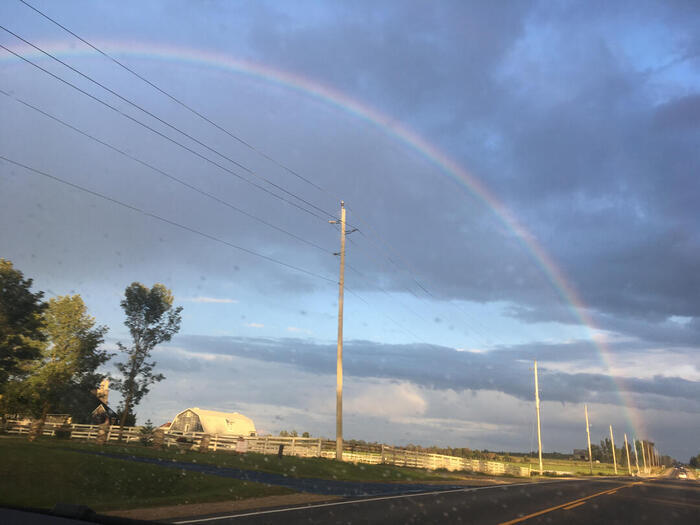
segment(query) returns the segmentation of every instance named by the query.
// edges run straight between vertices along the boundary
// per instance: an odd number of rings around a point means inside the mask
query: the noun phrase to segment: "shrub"
[[[145,446],[151,446],[153,443],[155,428],[149,418],[140,429],[140,442]]]

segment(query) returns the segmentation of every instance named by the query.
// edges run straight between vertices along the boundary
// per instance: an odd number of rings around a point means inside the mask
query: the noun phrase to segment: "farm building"
[[[189,432],[202,432],[213,435],[226,435],[247,436],[256,435],[256,430],[253,421],[249,418],[241,414],[235,412],[231,413],[206,410],[196,407],[186,409],[175,416],[169,429],[170,431]]]

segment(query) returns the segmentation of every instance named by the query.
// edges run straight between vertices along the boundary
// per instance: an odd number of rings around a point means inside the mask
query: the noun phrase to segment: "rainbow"
[[[149,42],[125,42],[93,41],[97,47],[114,56],[128,56],[140,59],[160,60],[221,70],[225,72],[241,74],[294,91],[331,106],[371,124],[413,150],[489,207],[506,228],[513,232],[521,245],[533,258],[559,295],[569,304],[574,315],[581,324],[585,326],[602,362],[615,383],[625,412],[627,430],[638,436],[646,436],[644,422],[639,415],[621,379],[616,375],[604,333],[597,328],[580,296],[561,270],[534,236],[522,225],[508,208],[479,180],[440,150],[417,133],[376,109],[349,96],[338,90],[298,74],[273,68],[260,63],[240,59],[212,51],[179,47]],[[75,48],[65,41],[55,41],[36,44],[56,56],[100,57],[86,46]],[[25,57],[36,60],[48,57],[26,45],[19,45],[12,48]],[[8,54],[0,60],[20,61]]]

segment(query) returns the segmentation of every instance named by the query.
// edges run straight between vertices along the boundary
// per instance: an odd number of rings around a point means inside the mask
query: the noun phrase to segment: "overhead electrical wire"
[[[322,275],[317,273],[263,254],[225,240],[197,229],[175,221],[112,197],[69,181],[45,171],[40,170],[0,154],[0,160],[4,161],[59,183],[86,193],[169,225],[237,250],[300,273],[337,285],[337,280]],[[416,334],[406,328],[383,311],[382,315],[396,325],[401,330],[420,342],[422,341]],[[346,286],[345,290],[369,306],[371,304],[359,294]]]
[[[107,142],[102,140],[39,108],[25,101],[18,97],[0,89],[0,93],[22,105],[33,110],[46,117],[74,131],[79,134],[108,148],[131,160],[140,164],[170,179],[183,186],[242,214],[275,230],[285,234],[297,240],[313,247],[327,254],[332,254],[332,252],[316,243],[293,233],[285,229],[275,225],[221,198],[187,182],[129,153],[118,148]]]
[[[271,186],[283,192],[316,210],[327,215],[329,217],[334,217],[334,215],[319,207],[268,179],[262,176],[246,166],[226,155],[190,134],[175,126],[112,89],[47,51],[0,24],[1,29],[77,74],[97,86],[113,95],[131,106],[153,118],[162,124],[175,131],[209,151],[215,154],[237,166],[253,176],[265,182]]]
[[[310,210],[248,179],[191,148],[183,144],[133,117],[127,113],[97,97],[46,69],[2,44],[0,44],[1,48],[59,81],[65,84],[122,116],[128,119],[185,150],[228,173],[287,203],[322,221],[327,219]]]
[[[119,153],[130,159],[158,172],[176,182],[217,201],[256,220],[284,233],[316,247],[327,253],[332,253],[327,250],[315,244],[292,233],[271,224],[239,208],[234,205],[196,187],[188,183],[117,148],[95,137],[42,110],[0,89],[1,93],[13,99],[51,119]],[[55,78],[69,85],[82,93],[116,111],[120,114],[125,116],[131,120],[136,120],[127,114],[125,114],[116,108],[79,88],[39,66],[31,61],[0,44],[0,47],[31,64]],[[393,323],[400,327],[400,323],[384,314]],[[402,306],[420,318],[419,315],[406,306],[402,304]],[[379,287],[384,294],[390,297],[390,293],[381,287]],[[416,340],[421,341],[421,339],[411,333]],[[160,134],[157,130],[153,130],[157,133]],[[146,125],[148,129],[152,128]]]
[[[185,225],[109,196],[61,178],[44,171],[34,168],[23,163],[9,158],[0,153],[0,160],[2,160],[47,178],[120,206],[197,235],[265,260],[287,268],[316,278],[330,283],[337,284],[337,279],[332,279],[317,273],[285,262],[230,242],[192,227]]]
[[[381,314],[382,315],[394,324],[400,329],[420,343],[424,343],[425,342],[414,333],[402,325],[397,321],[387,314],[386,312],[382,311]],[[370,303],[355,291],[345,286],[344,289],[350,294],[354,296],[367,305],[371,307],[371,303]]]
[[[215,122],[180,99],[137,72],[119,60],[84,38],[80,36],[45,13],[24,0],[18,0],[23,4],[71,35],[123,69],[147,84],[179,105],[198,117],[226,134],[243,145],[279,167],[319,190],[324,191],[324,189],[300,174],[296,171],[275,159],[234,133]]]
[[[272,163],[317,189],[332,196],[329,191],[263,151],[211,119],[205,115],[111,55],[34,6],[24,0],[18,0],[23,4],[41,16],[123,69],[188,111]],[[437,296],[426,287],[407,266],[402,267],[395,259],[394,250],[388,242],[366,222],[366,227],[374,231],[374,235],[379,240],[379,244],[366,234],[363,228],[357,228],[362,236],[386,253],[385,258],[395,267],[408,275],[416,286],[431,299],[438,300]],[[171,126],[158,117],[128,100],[62,61],[35,46],[12,32],[8,31],[20,39],[63,64],[72,70],[88,79],[165,124]],[[338,219],[334,215],[289,192],[283,188],[272,183],[276,187],[329,216]],[[254,173],[244,166],[213,149],[211,150],[249,172]],[[449,303],[458,309],[469,318],[475,321],[459,304],[451,301]],[[174,128],[179,132],[197,142],[194,138],[178,129]],[[407,288],[414,297],[421,300],[414,292]]]

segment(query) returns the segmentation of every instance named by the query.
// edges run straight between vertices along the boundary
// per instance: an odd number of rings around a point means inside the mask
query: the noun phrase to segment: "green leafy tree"
[[[700,454],[696,455],[698,456],[691,457],[689,461],[689,465],[695,468],[700,468]]]
[[[75,407],[86,401],[94,408],[95,400],[91,393],[96,388],[104,376],[96,370],[112,356],[100,348],[107,330],[106,326],[96,326],[95,319],[87,313],[87,308],[79,295],[55,297],[49,301],[44,317],[44,332],[48,344],[43,349],[41,359],[36,362],[31,374],[23,383],[21,390],[26,405],[30,412],[40,419],[33,438],[40,433],[47,414],[51,412],[66,412],[72,414]]]
[[[32,293],[32,279],[25,279],[20,271],[15,269],[10,261],[0,258],[0,396],[4,392],[7,382],[11,379],[21,377],[29,371],[28,364],[39,357],[45,341],[45,335],[42,329],[43,321],[43,313],[47,306],[42,300],[43,292]]]
[[[125,289],[125,297],[120,304],[126,315],[125,325],[129,328],[132,340],[129,347],[119,342],[118,347],[125,354],[126,362],[116,364],[121,376],[115,383],[116,389],[121,392],[123,399],[121,408],[120,435],[130,413],[149,391],[151,385],[164,379],[165,375],[153,373],[157,362],[150,361],[152,351],[158,344],[169,341],[180,329],[182,307],[173,307],[173,297],[170,290],[161,284],[155,284],[151,289],[135,281]]]
[[[124,426],[136,426],[136,418],[135,414],[131,413],[129,413],[126,417],[124,421]],[[121,409],[117,411],[117,421],[121,422],[124,415],[123,409],[122,411]]]

